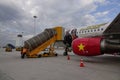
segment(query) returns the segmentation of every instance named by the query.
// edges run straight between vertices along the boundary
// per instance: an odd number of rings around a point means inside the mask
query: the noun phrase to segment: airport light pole
[[[33,16],[34,20],[34,37],[36,34],[36,20],[37,16]]]
[[[22,48],[24,46],[23,35],[23,31],[22,34]]]

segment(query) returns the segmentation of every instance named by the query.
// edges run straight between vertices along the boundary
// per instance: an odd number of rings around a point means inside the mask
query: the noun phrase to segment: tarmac
[[[20,52],[14,50],[11,52],[5,52],[4,49],[0,49],[0,80],[120,80],[120,57],[118,54],[117,56],[105,54],[105,55],[96,56],[92,57],[83,57],[75,55],[71,52],[69,52],[70,58],[70,60],[67,59],[67,56],[63,56],[62,53],[63,55],[64,50],[60,49],[55,51],[59,54],[58,55],[57,57],[51,57],[33,58],[29,58],[21,59],[20,56]],[[85,67],[80,67],[80,59],[83,59],[83,64],[84,62]]]

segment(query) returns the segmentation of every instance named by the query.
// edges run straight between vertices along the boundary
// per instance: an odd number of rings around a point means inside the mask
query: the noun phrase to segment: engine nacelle
[[[103,38],[79,38],[75,39],[72,43],[72,48],[74,53],[81,56],[94,56],[101,55],[101,50],[100,49],[101,43],[101,39]]]

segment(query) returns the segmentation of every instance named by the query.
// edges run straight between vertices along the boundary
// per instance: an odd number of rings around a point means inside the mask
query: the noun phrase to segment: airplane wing
[[[103,35],[108,38],[120,38],[120,12],[116,17],[110,24],[107,29],[103,32]]]

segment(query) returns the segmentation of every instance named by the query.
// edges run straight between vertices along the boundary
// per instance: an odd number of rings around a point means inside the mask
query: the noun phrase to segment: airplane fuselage
[[[81,56],[94,56],[103,54],[107,53],[111,54],[112,53],[120,53],[120,36],[119,38],[120,34],[120,14],[118,14],[118,16],[113,20],[114,21],[110,23],[106,23],[90,26],[86,27],[82,27],[72,30],[71,29],[71,34],[75,34],[79,37],[78,38],[72,41],[72,48],[74,53]]]
[[[79,38],[86,37],[91,37],[102,36],[104,31],[105,31],[109,24],[110,23],[104,23],[96,25],[86,27],[82,27],[78,28],[77,29],[76,35],[77,34]]]

